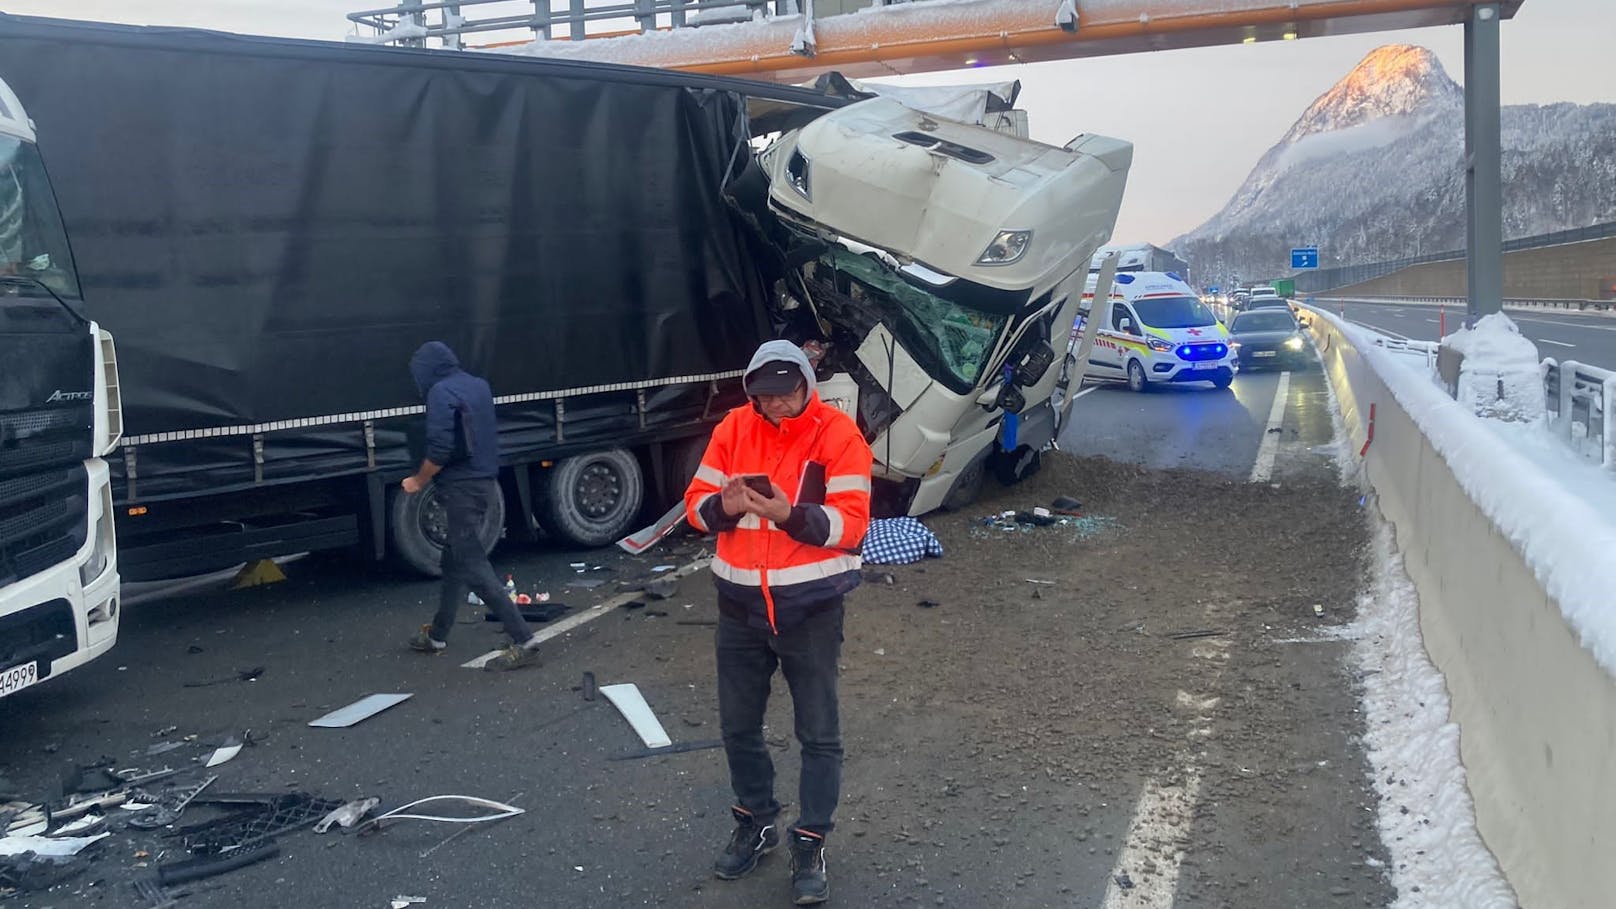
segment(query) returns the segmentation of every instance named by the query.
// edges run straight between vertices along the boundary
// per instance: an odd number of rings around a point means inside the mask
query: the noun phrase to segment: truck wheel
[[[611,449],[563,459],[539,475],[539,493],[535,516],[549,535],[583,546],[603,546],[621,538],[639,515],[644,493],[644,479],[638,460],[624,449]]]
[[[1037,473],[1041,468],[1041,453],[1023,444],[1010,451],[997,451],[990,457],[992,470],[997,480],[1004,486],[1011,486]]]
[[[939,507],[942,511],[950,512],[965,508],[972,504],[980,493],[986,471],[986,458],[978,458],[960,473]]]
[[[1130,390],[1136,392],[1144,392],[1148,387],[1148,380],[1142,364],[1137,360],[1130,360],[1127,369],[1127,385]]]
[[[408,569],[429,577],[440,577],[442,572],[441,562],[447,535],[447,513],[437,495],[438,487],[434,483],[418,494],[412,495],[394,491],[389,516],[390,556],[395,562]],[[503,535],[505,515],[503,496],[495,496],[492,507],[485,517],[479,536],[486,550],[491,550]]]
[[[663,493],[663,507],[670,507],[676,502],[682,500],[684,493],[700,466],[710,438],[710,433],[673,443],[666,456],[666,479],[668,487]]]

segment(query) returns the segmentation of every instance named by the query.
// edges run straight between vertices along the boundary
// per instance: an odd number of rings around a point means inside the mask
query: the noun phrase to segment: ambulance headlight
[[[1159,352],[1167,352],[1173,350],[1173,343],[1160,338],[1150,337],[1146,343],[1151,350]]]
[[[1007,230],[999,232],[974,264],[986,266],[993,266],[1013,264],[1023,257],[1029,245],[1032,234],[1032,230]]]

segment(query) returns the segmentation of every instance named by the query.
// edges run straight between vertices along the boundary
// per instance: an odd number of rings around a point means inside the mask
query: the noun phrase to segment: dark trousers
[[[442,560],[443,573],[439,607],[432,623],[431,637],[439,641],[447,641],[458,611],[467,598],[468,591],[474,591],[495,614],[516,643],[525,643],[533,635],[492,568],[478,535],[495,496],[501,495],[497,482],[492,479],[471,479],[435,483],[436,495],[447,514],[447,540]]]
[[[834,828],[832,817],[839,800],[843,756],[837,692],[838,664],[843,634],[844,607],[840,597],[811,614],[802,624],[776,634],[721,614],[716,634],[717,669],[721,730],[735,795],[741,807],[751,813],[760,825],[772,823],[782,808],[774,796],[774,767],[762,732],[772,676],[778,666],[790,689],[795,711],[795,734],[801,749],[801,773],[799,781],[799,817],[795,826],[824,836]]]

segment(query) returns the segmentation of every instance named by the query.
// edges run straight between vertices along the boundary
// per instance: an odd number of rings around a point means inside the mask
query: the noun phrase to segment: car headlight
[[[995,266],[1012,264],[1020,259],[1029,247],[1032,234],[1032,230],[1004,230],[999,232],[974,264],[988,266]]]
[[[1283,346],[1287,349],[1293,351],[1300,351],[1304,345],[1303,339],[1299,336],[1294,335],[1283,342]]]
[[[1155,337],[1151,337],[1146,340],[1147,345],[1151,350],[1159,352],[1167,352],[1173,350],[1173,344],[1163,339]]]

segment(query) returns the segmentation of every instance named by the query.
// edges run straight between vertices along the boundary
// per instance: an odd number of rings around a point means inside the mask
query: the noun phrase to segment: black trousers
[[[801,624],[777,634],[721,614],[715,637],[721,729],[734,792],[740,806],[752,814],[759,824],[772,823],[782,808],[774,796],[775,771],[762,730],[773,674],[780,669],[789,687],[795,711],[795,733],[801,749],[801,775],[799,781],[799,817],[794,826],[825,836],[834,828],[833,815],[839,801],[843,755],[837,690],[839,657],[843,636],[844,607],[840,597],[813,613]]]
[[[447,513],[448,536],[442,562],[443,573],[439,607],[432,623],[431,637],[439,641],[447,641],[460,606],[466,602],[468,591],[474,591],[500,620],[504,628],[516,643],[524,643],[533,635],[495,573],[479,538],[479,531],[500,489],[494,479],[471,479],[436,483],[436,494]]]

